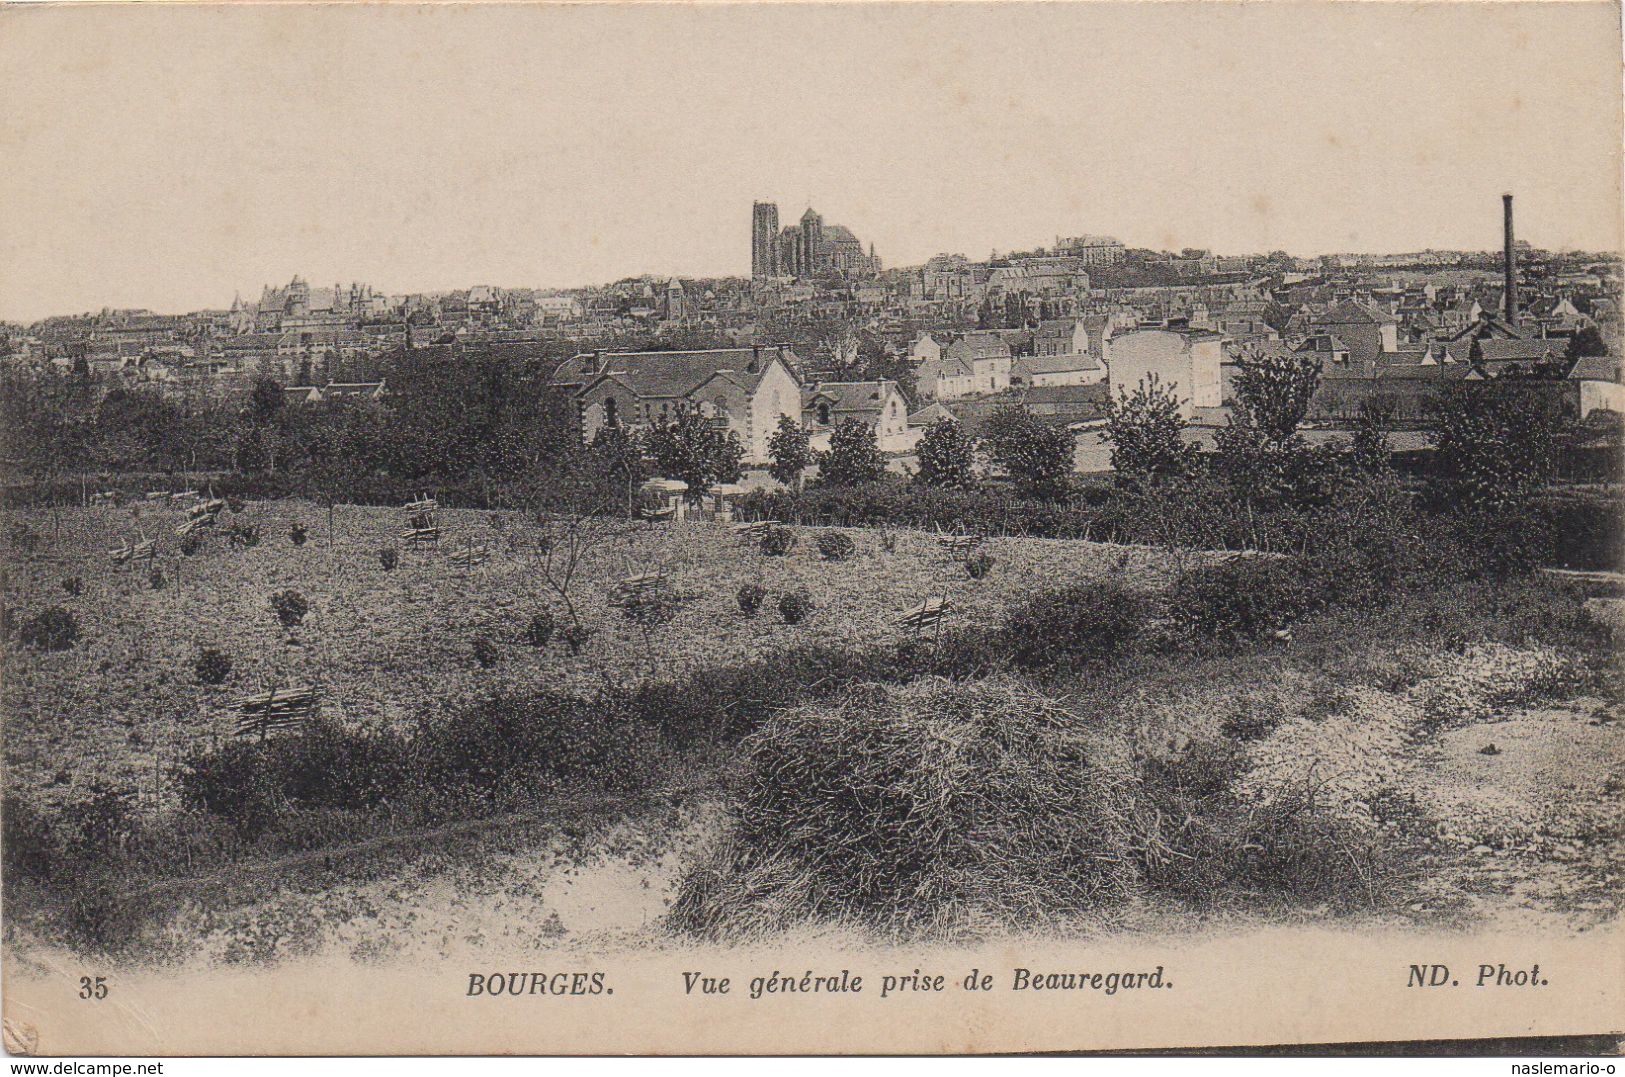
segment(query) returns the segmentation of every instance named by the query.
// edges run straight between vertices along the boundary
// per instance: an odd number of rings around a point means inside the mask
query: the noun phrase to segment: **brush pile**
[[[926,680],[904,687],[860,686],[838,701],[784,711],[747,740],[748,762],[730,836],[710,861],[691,873],[672,910],[671,927],[708,938],[750,936],[806,921],[861,923],[891,934],[950,934],[996,924],[1029,923],[1122,900],[1134,886],[1135,862],[1127,816],[1132,807],[1126,776],[1085,720],[1015,682],[992,680],[970,683]]]

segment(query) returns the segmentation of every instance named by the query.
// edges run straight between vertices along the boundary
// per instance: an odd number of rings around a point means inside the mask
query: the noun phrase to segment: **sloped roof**
[[[1079,371],[1090,372],[1102,370],[1102,366],[1098,359],[1086,352],[1041,356],[1024,356],[1014,360],[1012,366],[1012,376],[1021,376],[1030,377],[1034,375],[1073,372]]]
[[[1613,382],[1618,383],[1621,379],[1621,365],[1619,359],[1608,356],[1586,356],[1577,360],[1568,375],[1568,379]]]
[[[822,398],[829,401],[832,413],[876,412],[882,409],[887,399],[898,392],[895,383],[888,380],[875,381],[847,382],[822,382],[812,389],[803,392],[803,408],[810,407],[817,400]]]
[[[1514,339],[1482,338],[1477,343],[1477,358],[1485,362],[1499,362],[1539,360],[1551,356],[1561,358],[1567,355],[1567,341],[1555,339]]]
[[[1393,323],[1394,319],[1374,306],[1351,299],[1344,299],[1334,304],[1315,320],[1331,324],[1365,324],[1380,325]]]
[[[561,364],[552,379],[554,384],[583,386],[582,391],[605,376],[612,375],[640,397],[650,399],[675,399],[684,397],[719,373],[728,372],[732,380],[752,392],[774,359],[781,359],[793,373],[792,352],[774,347],[650,352],[624,352],[577,356]]]

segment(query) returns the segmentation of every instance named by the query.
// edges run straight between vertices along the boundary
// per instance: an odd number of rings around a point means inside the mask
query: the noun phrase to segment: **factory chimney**
[[[1513,194],[1503,194],[1504,212],[1504,231],[1505,317],[1508,324],[1515,327],[1518,325],[1518,310],[1516,286],[1516,253],[1514,239],[1513,206]]]

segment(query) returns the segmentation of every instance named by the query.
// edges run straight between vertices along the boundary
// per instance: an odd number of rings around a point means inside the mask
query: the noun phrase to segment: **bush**
[[[152,590],[160,590],[166,586],[167,580],[164,574],[159,568],[153,566],[147,579]]]
[[[753,616],[758,612],[764,601],[767,593],[765,589],[759,585],[753,583],[744,585],[737,591],[737,600],[740,608],[747,616]]]
[[[194,531],[184,536],[179,543],[179,550],[185,556],[195,556],[203,547],[203,538],[200,532]]]
[[[1176,626],[1196,639],[1231,643],[1255,638],[1269,631],[1279,629],[1315,609],[1321,603],[1298,563],[1289,558],[1244,556],[1185,572],[1172,586],[1169,598],[1170,617]]]
[[[80,634],[76,619],[72,612],[62,607],[54,606],[42,611],[30,619],[23,622],[18,632],[19,640],[23,645],[46,651],[61,651],[71,648],[78,640]]]
[[[668,587],[659,587],[629,598],[622,606],[623,615],[642,627],[651,628],[668,624],[674,620],[682,605],[682,598]]]
[[[290,540],[295,547],[302,547],[307,540],[308,536],[307,529],[300,523],[297,522],[291,525],[289,533]]]
[[[199,683],[207,685],[219,685],[225,681],[233,668],[233,664],[229,656],[218,649],[203,647],[194,663],[194,672]]]
[[[775,556],[785,556],[796,545],[797,539],[796,533],[789,528],[777,526],[767,528],[761,539],[761,548],[764,554]]]
[[[76,597],[83,593],[83,583],[81,577],[75,576],[66,578],[61,581],[61,585],[63,589],[69,596]]]
[[[590,640],[592,636],[592,631],[578,624],[571,624],[564,629],[560,635],[571,655],[578,655]]]
[[[240,514],[245,510],[246,506],[244,501],[240,496],[234,495],[229,495],[225,498],[228,510],[235,515]]]
[[[399,551],[393,547],[383,547],[378,552],[379,563],[384,571],[392,571],[399,565]]]
[[[261,538],[261,533],[258,525],[241,523],[234,523],[229,529],[227,533],[230,544],[235,547],[252,548],[258,545]]]
[[[501,652],[494,642],[487,637],[479,636],[472,643],[472,654],[475,660],[481,668],[488,669],[498,664],[501,659]]]
[[[55,875],[63,859],[63,843],[57,827],[48,815],[32,802],[8,793],[0,809],[0,851],[6,876],[13,881],[25,879],[47,881]]]
[[[984,578],[990,573],[995,558],[983,551],[976,551],[965,558],[964,565],[968,575],[973,579],[979,580]]]
[[[308,602],[299,591],[288,589],[271,595],[271,607],[280,624],[285,628],[291,629],[301,624],[309,610]]]
[[[803,588],[783,595],[779,603],[779,611],[785,623],[792,625],[800,624],[810,616],[814,608],[809,592]]]
[[[1007,612],[996,632],[995,647],[1012,665],[1033,670],[1044,670],[1082,663],[1109,661],[1125,653],[1143,637],[1149,622],[1149,604],[1142,595],[1117,583],[1091,582],[1038,593]]]
[[[851,557],[855,550],[855,545],[851,536],[842,531],[831,529],[819,533],[816,540],[817,547],[823,559],[833,561],[843,561]]]
[[[549,643],[555,632],[555,619],[551,613],[544,610],[533,615],[521,636],[521,641],[535,648],[545,647]]]
[[[1120,900],[1131,892],[1132,878],[1122,776],[1096,764],[1075,716],[1019,684],[994,681],[960,684],[932,680],[897,689],[863,685],[834,701],[779,712],[745,743],[747,766],[728,837],[710,862],[703,862],[685,878],[668,921],[678,931],[711,938],[778,931],[801,922],[855,920],[888,932],[937,935],[957,929],[1028,925]]]
[[[18,522],[11,525],[7,532],[9,543],[14,551],[26,554],[31,554],[37,551],[41,542],[40,535],[25,523]]]

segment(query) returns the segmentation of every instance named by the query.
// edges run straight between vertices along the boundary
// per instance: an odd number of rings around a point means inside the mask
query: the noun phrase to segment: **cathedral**
[[[752,232],[752,276],[756,279],[785,276],[808,277],[825,274],[835,274],[846,277],[869,277],[880,273],[881,264],[871,244],[867,254],[855,235],[843,225],[825,225],[821,215],[809,207],[798,223],[780,230],[777,205],[758,202],[753,205]]]

